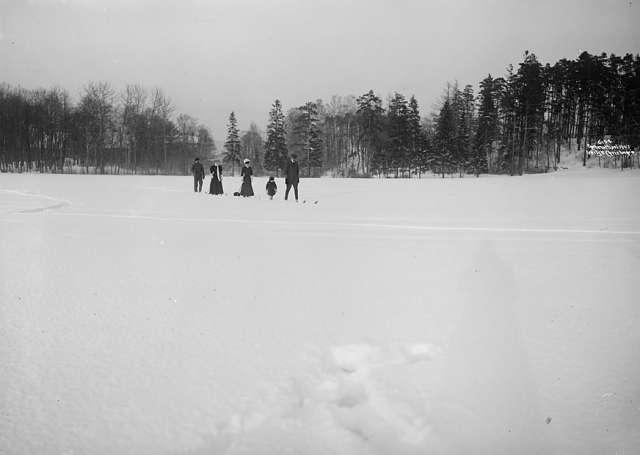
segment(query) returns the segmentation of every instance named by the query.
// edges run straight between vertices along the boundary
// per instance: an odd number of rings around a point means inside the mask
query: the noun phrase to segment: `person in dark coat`
[[[247,197],[254,196],[254,192],[252,186],[251,178],[253,174],[253,171],[250,165],[250,159],[244,159],[244,165],[241,172],[242,179],[243,179],[240,193],[242,197]]]
[[[199,158],[195,158],[194,162],[192,166],[192,172],[194,179],[194,192],[201,192],[202,190],[203,181],[205,177],[205,171],[203,165],[199,162]]]
[[[296,201],[298,201],[299,166],[297,160],[297,154],[292,154],[290,159],[287,163],[285,170],[285,181],[286,187],[285,196],[285,200],[288,200],[289,191],[293,186]]]
[[[269,197],[269,199],[274,199],[273,198],[277,191],[277,186],[275,180],[273,176],[270,176],[268,181],[266,185],[266,190]]]
[[[220,195],[224,194],[222,182],[223,176],[222,170],[222,166],[217,163],[210,167],[211,176],[210,189],[209,193],[213,195]]]

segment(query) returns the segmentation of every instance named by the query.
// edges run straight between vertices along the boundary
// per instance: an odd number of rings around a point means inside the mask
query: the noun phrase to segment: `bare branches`
[[[169,98],[158,88],[148,91],[141,85],[128,85],[118,94],[108,82],[91,82],[83,88],[79,102],[74,107],[67,92],[59,88],[31,90],[11,87],[5,84],[0,85],[0,166],[3,170],[23,171],[34,170],[56,172],[127,173],[149,172],[180,173],[186,172],[193,153],[212,154],[215,146],[209,130],[190,116],[180,116],[180,133],[172,118],[174,108]]]

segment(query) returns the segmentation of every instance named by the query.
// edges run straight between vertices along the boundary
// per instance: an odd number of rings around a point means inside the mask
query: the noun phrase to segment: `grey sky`
[[[526,48],[536,53],[541,62],[553,62],[561,57],[575,58],[581,50],[621,54],[640,51],[640,0],[420,0],[314,0],[156,1],[38,0],[26,1],[0,0],[0,80],[28,88],[62,86],[77,98],[83,86],[90,80],[106,80],[119,89],[131,82],[164,89],[176,106],[176,112],[189,113],[211,128],[216,140],[223,140],[228,112],[235,110],[242,130],[253,120],[263,129],[272,100],[280,97],[286,109],[319,98],[329,100],[332,94],[358,95],[372,88],[384,98],[395,90],[408,95],[415,94],[424,114],[429,113],[449,80],[476,85],[488,73],[503,75],[508,63],[518,64]]]

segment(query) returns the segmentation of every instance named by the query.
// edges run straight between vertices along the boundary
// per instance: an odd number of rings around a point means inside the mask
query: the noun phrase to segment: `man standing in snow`
[[[298,201],[298,194],[299,172],[299,167],[296,154],[292,154],[290,159],[287,163],[285,170],[285,182],[286,186],[285,197],[286,201],[291,188],[293,186],[296,202]]]
[[[201,192],[204,178],[205,177],[205,173],[203,165],[199,162],[199,158],[195,158],[194,162],[192,166],[192,172],[194,179],[194,192]]]

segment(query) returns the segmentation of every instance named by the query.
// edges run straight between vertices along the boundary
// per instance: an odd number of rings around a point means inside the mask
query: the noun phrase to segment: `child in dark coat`
[[[268,181],[266,185],[266,190],[269,197],[269,199],[274,199],[273,198],[277,191],[277,186],[275,180],[273,176],[270,176]]]

